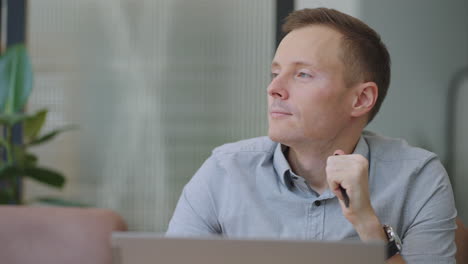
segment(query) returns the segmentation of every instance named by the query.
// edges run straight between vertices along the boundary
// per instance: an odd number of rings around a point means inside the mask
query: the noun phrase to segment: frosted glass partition
[[[80,129],[62,136],[52,143],[36,149],[43,163],[67,173],[69,181],[65,190],[59,193],[27,181],[26,190],[29,199],[44,194],[56,194],[96,206],[115,209],[127,220],[132,230],[164,231],[170,218],[183,186],[208,156],[214,147],[223,143],[266,134],[266,88],[269,82],[269,67],[274,49],[274,1],[220,0],[98,0],[29,0],[28,40],[35,74],[35,86],[29,107],[32,111],[47,106],[51,111],[46,129],[70,123],[80,124]]]

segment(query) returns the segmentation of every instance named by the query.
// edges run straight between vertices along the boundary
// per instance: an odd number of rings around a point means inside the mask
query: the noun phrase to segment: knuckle
[[[362,161],[365,162],[363,161],[367,162],[367,160],[364,156],[360,154],[356,154],[357,158]]]
[[[367,166],[368,164],[368,162],[367,157],[366,159],[363,155],[359,154],[355,154],[354,157],[356,161],[357,162],[362,165]]]

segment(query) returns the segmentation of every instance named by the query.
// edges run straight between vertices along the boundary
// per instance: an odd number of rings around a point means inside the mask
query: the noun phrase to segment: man
[[[217,148],[184,189],[166,235],[187,236],[219,234],[229,237],[281,238],[327,240],[359,239],[363,241],[381,240],[388,243],[389,254],[388,263],[441,263],[455,263],[454,233],[456,212],[450,183],[443,167],[435,154],[409,146],[406,142],[363,131],[379,110],[390,82],[390,59],[387,49],[376,32],[357,19],[332,9],[319,8],[296,11],[289,15],[283,28],[287,34],[279,45],[272,63],[272,80],[268,88],[269,116],[268,136],[225,145]],[[398,243],[398,235],[403,243]]]

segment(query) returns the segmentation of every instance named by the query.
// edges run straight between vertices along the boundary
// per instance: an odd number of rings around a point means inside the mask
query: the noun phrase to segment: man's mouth
[[[269,106],[269,113],[270,117],[275,118],[284,118],[289,117],[293,115],[293,111],[291,110],[289,104],[288,106],[285,102],[279,101],[273,101]]]
[[[270,116],[274,118],[278,118],[292,116],[292,114],[288,112],[276,110],[272,110],[271,112],[270,110]]]

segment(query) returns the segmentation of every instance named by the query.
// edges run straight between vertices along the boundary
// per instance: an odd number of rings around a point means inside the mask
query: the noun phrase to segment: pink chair
[[[111,210],[92,208],[37,207],[9,206],[0,206],[0,262],[12,264],[46,263],[51,264],[83,264],[111,264],[110,236],[113,231],[123,231],[127,230],[126,224],[120,216]]]

